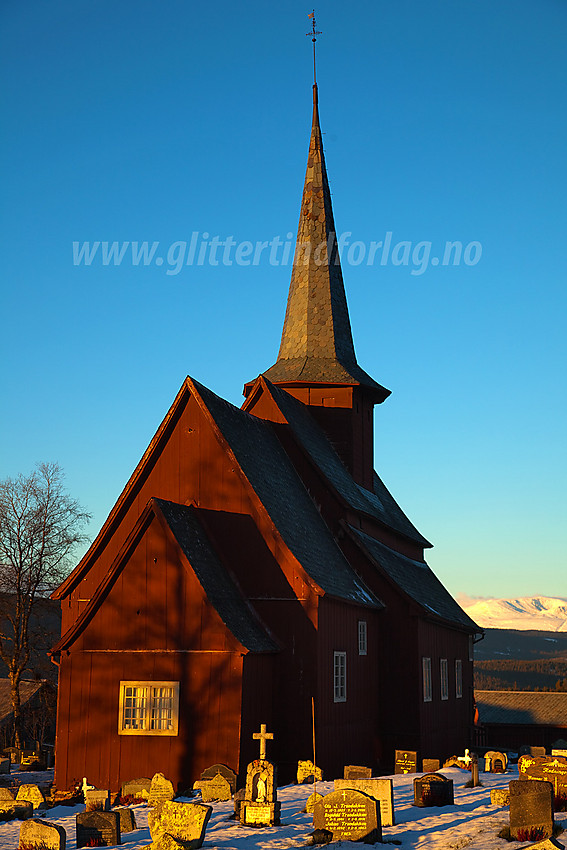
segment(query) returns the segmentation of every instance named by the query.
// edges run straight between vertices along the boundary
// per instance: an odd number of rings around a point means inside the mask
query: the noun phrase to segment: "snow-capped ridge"
[[[480,626],[484,628],[489,628],[567,632],[567,599],[563,598],[540,596],[529,596],[520,598],[506,599],[490,599],[482,600],[463,606],[467,614]]]

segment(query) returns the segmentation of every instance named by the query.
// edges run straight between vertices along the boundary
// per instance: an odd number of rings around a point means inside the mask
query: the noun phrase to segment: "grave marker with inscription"
[[[107,811],[111,809],[110,800],[110,792],[107,790],[89,789],[84,792],[86,809],[88,811]]]
[[[395,750],[395,774],[405,774],[417,772],[417,752],[404,750]]]
[[[19,787],[16,798],[17,801],[23,800],[31,802],[34,808],[37,808],[45,802],[45,798],[39,787],[35,784],[24,784]]]
[[[158,806],[162,805],[166,802],[171,801],[175,798],[175,793],[172,782],[161,773],[157,773],[152,777],[148,801],[149,806]]]
[[[116,811],[96,811],[92,812],[83,812],[76,815],[76,848],[88,846],[112,846],[121,844],[120,817]]]
[[[313,815],[313,824],[315,829],[325,829],[331,832],[333,841],[342,840],[357,841],[372,844],[382,841],[382,835],[379,805],[376,800],[358,791],[343,789],[326,795],[320,801],[315,804]]]
[[[128,807],[118,807],[116,810],[119,815],[121,836],[137,829],[137,826],[134,811]]]
[[[552,835],[553,829],[553,787],[550,782],[538,780],[527,782],[519,780],[511,780],[509,784],[510,800],[510,833],[512,838],[519,840],[529,839],[531,831],[541,830],[540,838],[546,838]]]
[[[19,840],[19,845],[33,850],[36,848],[39,850],[66,850],[66,833],[64,828],[56,824],[36,819],[25,820],[20,829]]]
[[[343,771],[343,778],[346,780],[371,779],[372,775],[372,769],[366,766],[352,765],[345,765]]]
[[[441,766],[439,759],[422,759],[422,772],[427,773],[433,773],[439,771]]]
[[[485,766],[484,768],[485,772],[498,773],[504,773],[506,770],[508,759],[505,753],[498,751],[492,751],[492,750],[485,753],[484,760],[485,758]]]
[[[162,805],[149,812],[148,823],[152,840],[156,842],[165,835],[169,835],[180,842],[190,843],[191,848],[198,848],[202,846],[204,840],[206,827],[212,812],[212,807],[200,803],[186,802],[165,801]]]
[[[376,800],[380,806],[381,822],[382,826],[391,826],[395,825],[394,812],[393,787],[392,779],[374,778],[356,780],[338,779],[334,781],[334,790],[337,791],[347,789],[360,791]]]
[[[201,774],[201,780],[207,780],[215,778],[219,773],[230,784],[231,794],[234,794],[236,789],[237,775],[230,767],[221,763],[217,763],[205,769]]]
[[[273,740],[273,733],[266,732],[266,724],[261,724],[260,733],[253,733],[253,740],[260,740],[260,758],[255,760],[248,765],[247,773],[245,797],[240,806],[240,820],[242,824],[250,826],[261,827],[279,825],[281,804],[277,800],[277,774],[275,766],[266,759],[266,740]]]
[[[121,789],[121,794],[123,797],[132,796],[135,798],[143,798],[148,799],[152,780],[146,777],[130,780],[122,784]]]
[[[520,779],[539,780],[550,781],[553,787],[555,796],[567,796],[567,759],[556,757],[540,757],[532,758],[528,756],[522,756],[519,762],[519,775]]]
[[[213,778],[196,781],[193,786],[194,790],[200,790],[203,802],[207,802],[226,801],[231,799],[231,787],[228,781],[219,772]]]
[[[297,784],[318,782],[322,781],[322,773],[321,768],[315,766],[313,762],[309,760],[298,760],[297,777]]]
[[[448,805],[454,805],[454,796],[453,781],[438,773],[426,774],[421,777],[414,779],[414,805],[420,807],[440,807]]]

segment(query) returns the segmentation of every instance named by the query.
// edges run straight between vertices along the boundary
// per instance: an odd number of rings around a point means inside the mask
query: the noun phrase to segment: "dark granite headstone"
[[[436,759],[423,759],[422,764],[422,771],[425,773],[433,773],[440,770],[440,760]]]
[[[234,818],[240,821],[240,811],[242,803],[245,799],[245,789],[243,788],[235,792],[233,796],[234,808]]]
[[[382,835],[379,805],[376,800],[358,791],[345,789],[329,793],[316,803],[313,812],[313,824],[315,829],[326,829],[333,833],[333,841],[342,840],[357,841],[372,844],[382,841]]]
[[[343,773],[343,778],[347,780],[368,779],[372,777],[372,769],[368,767],[356,765],[345,765]]]
[[[399,750],[395,750],[395,774],[404,774],[417,772],[417,752],[413,751]]]
[[[201,775],[201,780],[206,780],[213,779],[218,774],[224,777],[229,783],[231,790],[231,794],[235,794],[237,777],[235,772],[228,766],[218,763],[220,764],[215,764],[203,771]]]
[[[128,807],[118,807],[116,810],[119,815],[121,835],[131,832],[137,829],[137,826],[134,811]]]
[[[112,846],[121,844],[120,817],[117,811],[96,811],[92,812],[83,812],[76,815],[76,847],[79,848],[87,846]],[[98,843],[95,845],[93,840]]]
[[[550,782],[538,780],[529,781],[511,780],[509,784],[510,800],[510,833],[512,838],[524,841],[536,838],[546,838],[552,835],[553,829],[553,787]]]
[[[454,804],[454,796],[453,781],[438,773],[433,773],[414,779],[414,805],[420,807],[440,807]]]

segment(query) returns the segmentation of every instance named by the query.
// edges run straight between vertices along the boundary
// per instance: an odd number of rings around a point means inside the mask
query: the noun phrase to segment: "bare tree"
[[[33,636],[30,626],[30,619],[35,606],[65,578],[71,566],[71,558],[74,548],[87,540],[82,531],[91,517],[66,491],[63,484],[63,472],[57,464],[39,464],[34,472],[26,476],[22,475],[0,481],[0,587],[2,591],[0,602],[0,657],[7,666],[11,689],[11,699],[14,717],[14,745],[19,748],[22,744],[19,685],[33,650]]]

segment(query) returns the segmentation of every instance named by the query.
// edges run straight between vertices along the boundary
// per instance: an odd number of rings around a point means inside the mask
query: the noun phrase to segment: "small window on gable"
[[[153,735],[174,736],[178,735],[179,697],[179,682],[147,681],[120,681],[118,733],[122,735]]]
[[[463,693],[462,676],[462,659],[455,659],[455,692],[456,698],[462,698]]]
[[[358,651],[359,655],[367,655],[367,622],[362,620],[358,621]]]
[[[338,651],[340,652],[334,651],[334,702],[346,702],[346,652]]]
[[[423,692],[423,701],[428,702],[432,701],[432,688],[431,665],[431,657],[423,657],[422,660]]]
[[[449,695],[448,680],[448,661],[444,658],[440,658],[440,674],[441,696],[441,700],[448,700]]]

